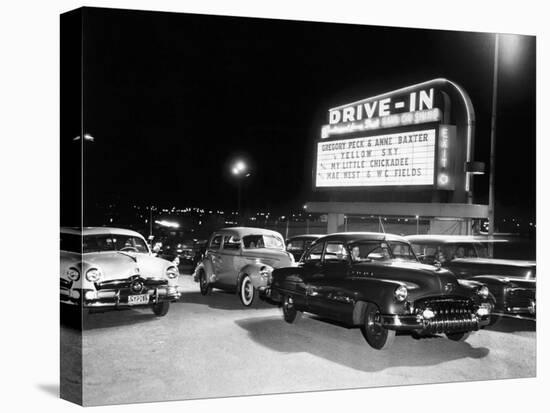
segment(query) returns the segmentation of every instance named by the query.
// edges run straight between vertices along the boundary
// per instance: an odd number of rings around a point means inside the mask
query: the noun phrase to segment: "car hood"
[[[108,252],[102,252],[100,253],[89,253],[82,256],[83,260],[84,272],[93,267],[101,269],[102,275],[101,281],[127,278],[138,274],[145,278],[165,278],[165,269],[172,264],[166,260],[146,254],[132,253]]]
[[[527,279],[534,280],[536,277],[536,261],[496,259],[488,258],[457,258],[445,264],[451,271],[456,270],[458,275],[463,272],[465,272],[473,276],[478,275],[488,275],[503,276],[518,279]]]
[[[421,296],[442,295],[449,295],[462,294],[464,287],[459,284],[454,274],[448,270],[434,266],[415,262],[395,260],[378,262],[359,263],[352,265],[352,271],[357,271],[370,277],[401,283],[407,286],[413,297],[420,298]]]
[[[266,248],[258,248],[254,249],[246,249],[242,251],[242,256],[246,258],[256,260],[260,263],[276,268],[287,267],[292,265],[291,254],[283,250],[270,249]]]

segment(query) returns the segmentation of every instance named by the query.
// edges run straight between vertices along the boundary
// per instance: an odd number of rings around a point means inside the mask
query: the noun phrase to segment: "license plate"
[[[148,304],[149,300],[149,295],[147,294],[142,294],[140,295],[132,295],[128,296],[128,305],[135,305]]]

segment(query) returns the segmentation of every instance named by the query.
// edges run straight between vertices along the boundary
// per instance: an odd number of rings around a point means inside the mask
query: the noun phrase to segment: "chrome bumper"
[[[131,294],[129,290],[81,290],[76,289],[70,290],[61,290],[60,295],[60,299],[61,303],[73,305],[82,305],[87,308],[109,307],[122,308],[142,307],[162,302],[173,301],[177,300],[182,296],[178,286],[165,286],[165,287],[150,289],[139,294]],[[128,304],[128,297],[132,295],[145,295],[146,293],[149,297],[148,303],[142,304]]]
[[[459,316],[447,317],[440,317],[426,318],[421,315],[381,315],[381,323],[383,327],[391,330],[414,331],[421,333],[442,333],[451,332],[474,331],[478,330],[483,327],[488,325],[490,321],[490,313],[482,310],[481,314],[475,313],[470,313]]]

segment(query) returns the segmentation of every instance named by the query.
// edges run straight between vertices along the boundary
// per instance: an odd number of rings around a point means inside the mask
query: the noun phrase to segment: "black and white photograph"
[[[541,316],[536,299],[545,298],[537,277],[538,258],[544,258],[541,193],[544,182],[539,142],[541,114],[539,33],[494,25],[458,26],[441,19],[434,25],[392,23],[389,19],[324,18],[241,12],[235,8],[203,10],[102,2],[58,8],[54,39],[58,47],[58,122],[57,137],[44,132],[57,154],[55,192],[37,188],[31,212],[53,202],[55,235],[32,229],[43,215],[1,214],[27,234],[27,244],[14,240],[9,247],[32,257],[50,237],[57,251],[57,269],[32,258],[50,290],[39,292],[41,300],[55,302],[59,384],[40,384],[37,390],[71,406],[102,406],[144,403],[223,399],[259,396],[258,405],[277,406],[278,397],[306,394],[316,400],[334,391],[362,391],[350,408],[368,408],[369,393],[388,387],[382,404],[393,410],[411,405],[441,406],[410,390],[402,399],[397,392],[403,387],[434,389],[452,385],[453,405],[472,408],[464,382],[481,386],[514,381],[519,393],[501,392],[520,404],[522,382],[534,383],[541,377]],[[34,324],[43,324],[38,304],[14,291],[9,294],[35,307]],[[36,333],[35,351],[40,352],[41,333]]]
[[[61,260],[60,277],[62,369],[60,396],[87,405],[96,405],[471,380],[533,377],[536,373],[535,47],[536,36],[404,28],[94,8],[86,7],[61,15]],[[507,182],[525,182],[511,192]],[[72,173],[81,163],[82,175]]]

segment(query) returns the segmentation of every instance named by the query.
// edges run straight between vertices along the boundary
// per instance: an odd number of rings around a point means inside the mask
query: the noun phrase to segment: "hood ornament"
[[[437,268],[434,270],[439,271],[441,270],[441,263],[439,261],[435,261],[433,265]]]

